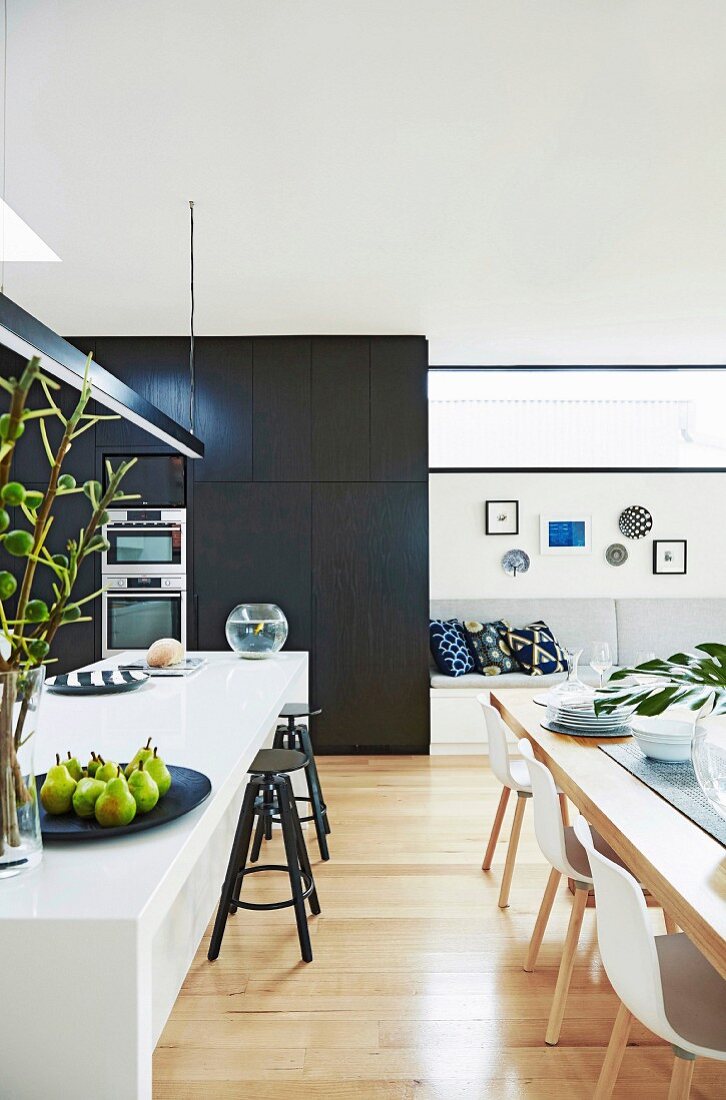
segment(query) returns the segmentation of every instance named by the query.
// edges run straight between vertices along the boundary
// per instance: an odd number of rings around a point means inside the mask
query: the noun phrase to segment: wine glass
[[[610,670],[613,664],[609,643],[605,642],[593,642],[592,651],[590,662],[590,666],[599,676],[600,683],[598,687],[603,688],[604,674]]]
[[[638,667],[656,658],[656,653],[652,651],[639,651],[636,655],[635,665]],[[640,685],[645,685],[658,682],[659,677],[654,675],[645,673],[646,674],[638,674],[633,677],[636,683]]]

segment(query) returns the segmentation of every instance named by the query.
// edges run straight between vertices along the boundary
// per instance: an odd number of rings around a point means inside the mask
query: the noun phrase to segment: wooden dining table
[[[629,738],[603,739],[562,735],[543,729],[544,708],[533,701],[536,693],[526,689],[498,689],[491,691],[491,702],[517,738],[526,737],[532,744],[535,756],[549,767],[565,795],[625,861],[631,870],[726,980],[726,848],[600,749],[598,745],[625,742]]]

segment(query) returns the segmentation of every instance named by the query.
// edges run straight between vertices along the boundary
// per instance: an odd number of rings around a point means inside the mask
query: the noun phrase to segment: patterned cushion
[[[449,620],[430,620],[430,647],[436,663],[441,672],[449,676],[458,677],[474,671],[475,666],[474,660],[468,648],[462,627],[457,619]]]
[[[566,671],[567,663],[565,655],[549,627],[543,622],[539,621],[522,628],[507,630],[506,641],[512,653],[522,669],[533,676],[543,675]]]
[[[501,620],[484,624],[472,620],[463,622],[464,635],[475,662],[476,669],[479,673],[490,675],[512,672],[518,669],[517,663],[513,658],[505,637],[510,625]]]

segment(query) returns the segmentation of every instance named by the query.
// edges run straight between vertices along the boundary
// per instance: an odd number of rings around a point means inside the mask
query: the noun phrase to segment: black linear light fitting
[[[38,355],[44,371],[78,389],[82,387],[87,357],[71,344],[24,310],[5,295],[0,293],[0,343],[27,359]],[[90,373],[93,398],[107,408],[134,423],[161,441],[190,458],[203,458],[205,445],[192,434],[97,363],[91,362]]]

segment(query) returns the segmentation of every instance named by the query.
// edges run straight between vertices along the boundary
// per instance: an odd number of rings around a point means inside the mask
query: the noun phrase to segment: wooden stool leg
[[[248,783],[246,789],[231,851],[226,874],[221,893],[220,901],[208,952],[208,959],[213,962],[218,957],[229,912],[230,904],[235,896],[238,874],[246,865],[254,818],[254,805],[256,794],[256,789],[253,783]]]
[[[669,935],[675,934],[679,932],[679,927],[670,915],[663,909],[663,916],[666,933]]]
[[[545,1039],[548,1045],[556,1045],[559,1040],[579,937],[588,896],[588,885],[577,883],[570,918],[562,955],[554,997],[550,1013]]]
[[[292,811],[289,800],[285,795],[285,791],[280,790],[279,797],[279,806],[281,823],[289,877],[291,887],[301,953],[303,961],[307,963],[312,962],[313,957],[307,920],[307,916],[303,894],[304,890],[300,869],[299,856]]]
[[[312,871],[294,796],[292,783],[288,775],[287,780],[288,792],[292,818],[295,829],[297,847],[300,865],[303,871],[308,874],[313,882],[313,888],[308,899],[311,911],[315,915],[319,915],[321,911],[313,878]]]
[[[544,894],[531,939],[523,968],[527,972],[533,972],[535,967],[543,938],[554,902],[561,877],[561,873],[556,869],[552,867]]]
[[[566,795],[563,793],[559,793],[559,798],[561,809],[561,813],[563,824],[567,827],[571,825],[569,806]]]
[[[695,1058],[685,1058],[676,1053],[668,1096],[668,1100],[688,1100],[695,1063]]]
[[[491,867],[494,853],[500,832],[511,791],[512,790],[504,785],[502,791],[492,827],[485,855],[482,864],[482,871],[488,871]]]
[[[621,1002],[617,1013],[603,1065],[598,1080],[593,1100],[610,1100],[617,1080],[626,1048],[633,1018],[626,1006]]]
[[[528,796],[517,791],[517,798],[507,854],[503,876],[501,884],[498,904],[500,908],[508,907],[510,890],[521,830],[524,811]]]

